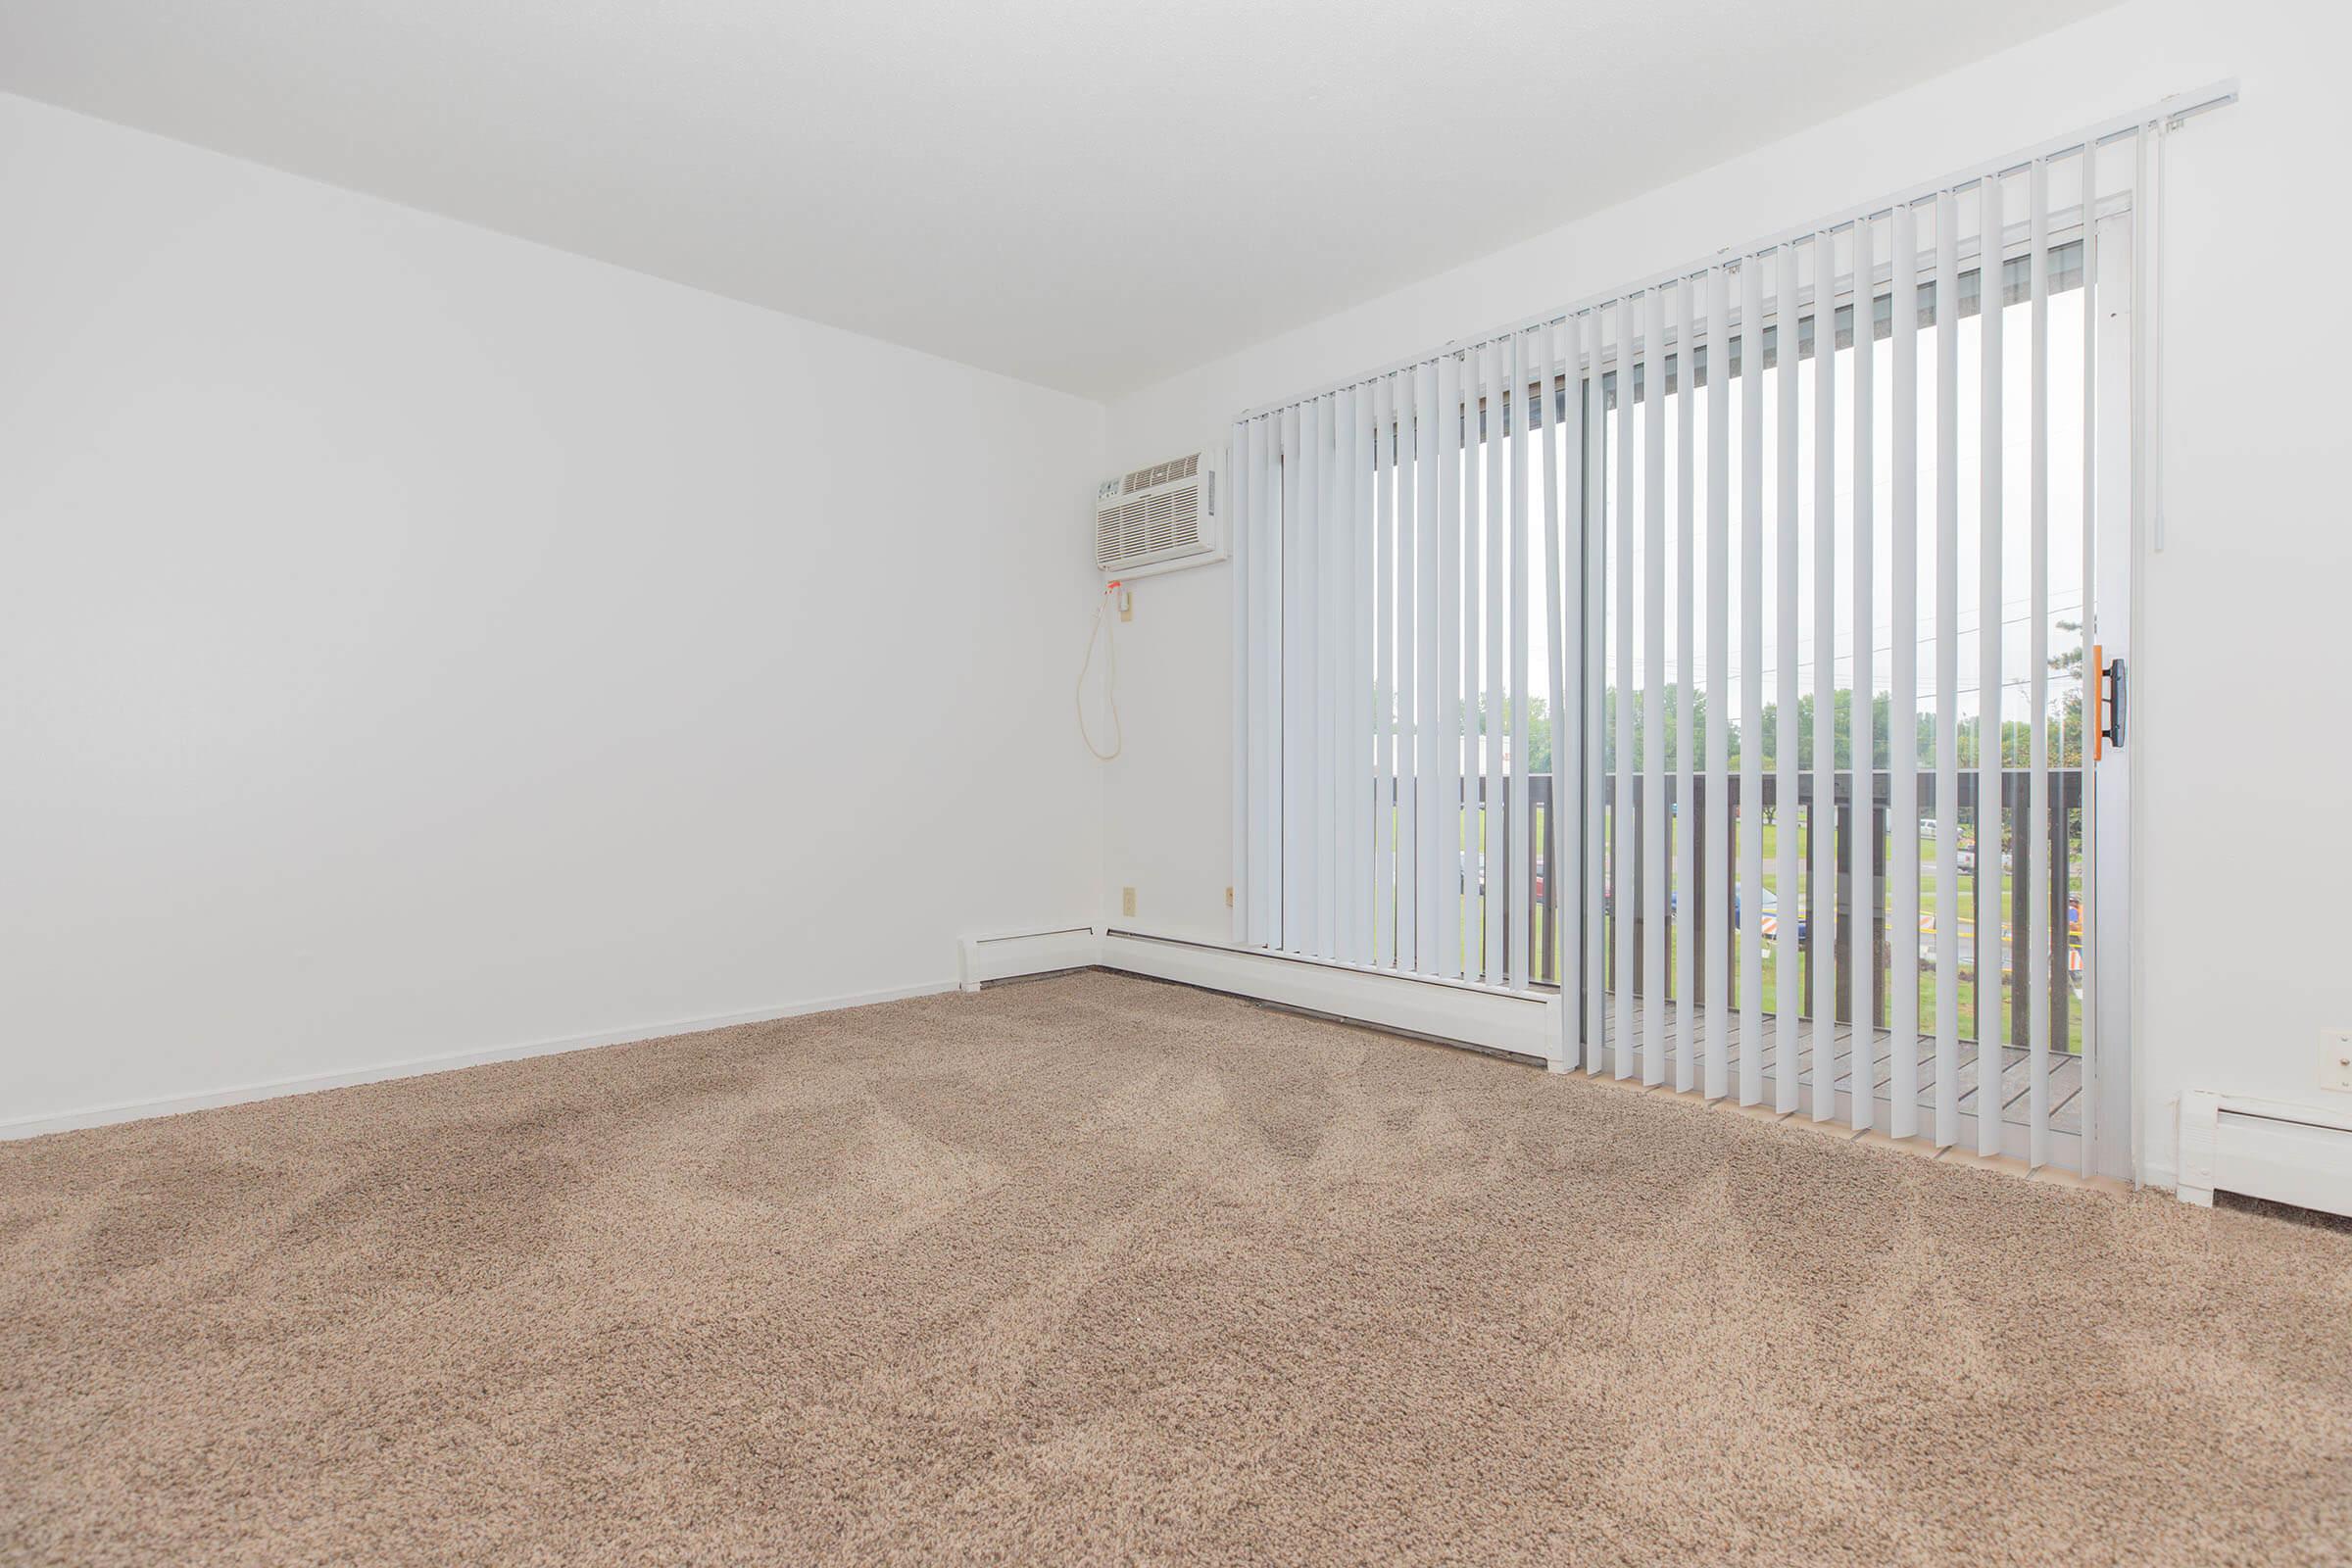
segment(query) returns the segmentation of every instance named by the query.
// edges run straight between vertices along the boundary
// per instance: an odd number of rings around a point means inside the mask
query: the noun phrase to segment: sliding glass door
[[[1596,309],[1596,492],[1582,514],[1591,636],[1582,694],[1592,757],[1581,794],[1592,854],[1582,892],[1599,930],[1583,973],[1582,1036],[1594,1070],[2036,1163],[2127,1169],[2082,1144],[2098,1103],[2094,820],[2121,843],[2122,769],[2095,763],[2093,650],[2115,657],[2128,641],[2130,359],[2130,218],[2082,219],[2080,199],[2053,222],[2049,171],[2036,166]]]
[[[2123,998],[2101,983],[2101,888],[2118,883],[2125,779],[2101,755],[2102,657],[2125,653],[2135,477],[2133,256],[2146,142],[2133,126],[1940,184],[1241,420],[1232,446],[1243,571],[1237,583],[1237,941],[1293,956],[1466,985],[1563,992],[1560,1056],[1596,1071],[1945,1148],[2099,1171],[2127,1168],[2122,1072],[2101,1073],[2101,1024],[2121,1039]]]

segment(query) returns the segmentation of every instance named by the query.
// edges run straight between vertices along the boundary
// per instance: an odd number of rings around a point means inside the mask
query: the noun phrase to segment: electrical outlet
[[[2352,1094],[2352,1027],[2322,1030],[2319,1081],[2321,1088]]]
[[[1132,590],[1123,588],[1119,590],[1118,604],[1119,619],[1123,622],[1132,622],[1134,614],[1134,607]]]
[[[1235,896],[1233,887],[1229,885],[1225,890],[1225,906],[1230,908],[1234,906]]]
[[[1121,911],[1123,916],[1133,917],[1137,912],[1137,889],[1132,886],[1122,887]]]

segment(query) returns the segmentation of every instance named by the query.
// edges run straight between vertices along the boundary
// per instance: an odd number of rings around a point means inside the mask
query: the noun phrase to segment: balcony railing
[[[2015,919],[2003,919],[1999,906],[2002,875],[1960,873],[1960,967],[1964,1020],[1985,1020],[2002,1006],[2002,973],[2016,977],[2007,989],[2008,1040],[2023,1041],[2028,1031],[2031,925],[2021,885],[2028,862],[2023,844],[2031,769],[2004,770],[2000,805],[2018,830],[2013,839],[1980,830],[1979,777],[1972,768],[1959,776],[1958,804],[1962,838],[1988,872],[2009,843]],[[1918,776],[1918,826],[1898,825],[1889,809],[1889,773],[1845,771],[1835,775],[1837,958],[1832,1005],[1839,1022],[1854,1018],[1849,931],[1853,903],[1850,871],[1857,779],[1866,780],[1875,838],[1872,948],[1877,956],[1876,1026],[1888,1026],[1889,970],[1899,947],[1887,923],[1886,857],[1916,843],[1922,863],[1922,929],[1901,946],[1929,972],[1922,989],[1943,978],[1934,975],[1936,781],[1931,772]],[[2048,772],[2047,898],[2050,918],[2050,1000],[2055,1049],[2071,1050],[2072,998],[2081,977],[2072,960],[2078,934],[2071,889],[2080,835],[2081,770],[2055,767]],[[1695,980],[1705,974],[1711,910],[1723,899],[1737,914],[1726,926],[1736,944],[1748,925],[1738,897],[1739,835],[1749,827],[1740,778],[1726,779],[1733,836],[1727,876],[1718,883],[1708,879],[1707,780],[1694,775],[1689,811],[1682,810],[1674,778],[1666,780],[1667,809],[1676,826],[1689,834],[1690,908],[1683,910],[1679,891],[1673,908],[1677,937],[1693,943],[1690,971]],[[1534,980],[1558,984],[1557,916],[1560,900],[1579,896],[1546,872],[1560,863],[1552,826],[1574,829],[1553,811],[1553,777],[1531,776],[1532,824],[1528,863],[1515,872],[1532,880]],[[1612,928],[1601,983],[1613,992],[1622,979],[1641,996],[1655,902],[1645,890],[1636,889],[1628,931],[1619,930],[1613,852],[1586,873],[1599,876]],[[1800,855],[1797,890],[1775,888],[1773,918],[1799,917],[1796,1007],[1802,1017],[1818,1012],[1812,958],[1819,925],[1807,915],[1825,902],[1813,883],[1812,856]],[[1615,777],[1600,780],[1600,805],[1609,847],[1620,830],[1633,834],[1635,864],[1643,864],[1650,824],[1639,780],[1627,811],[1618,809]],[[1977,936],[1987,931],[2003,934],[2004,964],[1976,962]],[[1800,777],[1794,803],[1810,824],[1816,783],[1809,768]],[[1761,781],[1760,812],[1779,818],[1779,783],[1769,772]],[[1731,963],[1731,1004],[1741,1006],[1740,964]],[[1485,804],[1486,780],[1465,780],[1471,800]],[[1494,907],[1503,908],[1512,868],[1505,865]],[[1498,821],[1484,836],[1491,846],[1509,842]],[[1773,1004],[1779,1005],[1788,977],[1774,976]],[[1667,1000],[1675,1000],[1674,964],[1668,964]],[[1466,842],[1478,843],[1476,824],[1466,831]],[[1974,1040],[1978,1029],[1964,1026],[1963,1038]]]

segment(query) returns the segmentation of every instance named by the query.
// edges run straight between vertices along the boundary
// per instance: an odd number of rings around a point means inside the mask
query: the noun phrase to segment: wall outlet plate
[[[2322,1031],[2318,1081],[2323,1089],[2352,1093],[2352,1028],[2332,1028]]]
[[[1123,916],[1133,917],[1137,912],[1137,889],[1132,886],[1122,887],[1121,904],[1121,912]]]

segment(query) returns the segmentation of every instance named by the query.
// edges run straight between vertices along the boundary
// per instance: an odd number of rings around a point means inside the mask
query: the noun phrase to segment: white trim
[[[978,992],[985,984],[1032,975],[1095,966],[1099,960],[1101,932],[1095,926],[1075,926],[999,933],[961,939],[958,943],[959,988],[965,992]]]
[[[498,1047],[401,1059],[339,1072],[313,1074],[0,1121],[0,1142],[382,1081],[420,1076],[492,1063],[706,1032],[716,1029],[948,993],[956,989],[954,982],[942,981],[800,1002],[731,1013],[703,1016]]]
[[[1382,1028],[1544,1061],[1554,1072],[1568,1069],[1556,1008],[1561,1005],[1557,993],[1524,991],[1230,948],[1122,928],[1104,932],[1100,962],[1104,969],[1202,987]]]

